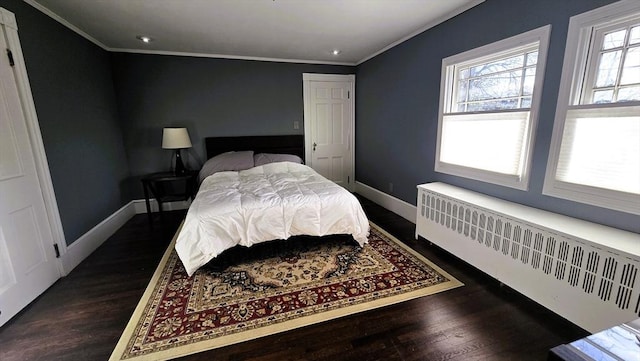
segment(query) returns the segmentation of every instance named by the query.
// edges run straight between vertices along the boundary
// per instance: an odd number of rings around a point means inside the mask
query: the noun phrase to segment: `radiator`
[[[640,235],[509,202],[441,183],[431,183],[418,186],[416,237],[421,236],[573,323],[591,332],[595,332],[640,317]]]

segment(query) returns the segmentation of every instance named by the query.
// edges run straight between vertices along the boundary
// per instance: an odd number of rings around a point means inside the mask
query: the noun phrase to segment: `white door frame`
[[[49,168],[36,111],[22,50],[18,35],[18,29],[15,15],[4,8],[0,8],[0,25],[4,26],[7,39],[7,44],[11,50],[15,65],[13,69],[29,136],[35,162],[37,175],[44,202],[54,244],[57,244],[61,255],[66,253],[67,247]],[[67,275],[58,257],[57,264],[61,275]],[[1,57],[7,54],[0,54]]]
[[[314,81],[337,82],[348,82],[351,84],[350,91],[350,98],[352,106],[352,110],[349,119],[351,131],[349,137],[349,153],[351,168],[349,174],[351,180],[348,184],[349,190],[353,192],[355,188],[355,74],[327,74],[303,73],[303,87],[304,109],[304,123],[305,159],[306,164],[313,167],[310,163],[312,158],[313,140],[311,138],[311,132],[307,130],[312,129],[310,124],[311,114],[310,82]]]

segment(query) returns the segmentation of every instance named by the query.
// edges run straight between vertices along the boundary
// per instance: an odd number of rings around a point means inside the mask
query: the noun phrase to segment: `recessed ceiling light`
[[[154,40],[152,38],[148,36],[139,35],[135,37],[137,38],[137,39],[145,43],[149,43]]]
[[[341,52],[339,49],[336,49],[332,51],[332,54],[335,56],[339,55]]]

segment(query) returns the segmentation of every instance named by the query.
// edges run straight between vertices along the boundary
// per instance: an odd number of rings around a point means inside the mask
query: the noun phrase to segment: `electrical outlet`
[[[299,121],[294,121],[293,124],[293,128],[297,130],[298,128],[299,130],[300,125]]]

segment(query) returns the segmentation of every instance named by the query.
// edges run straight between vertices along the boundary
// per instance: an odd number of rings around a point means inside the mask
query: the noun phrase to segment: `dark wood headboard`
[[[277,136],[248,136],[226,137],[209,137],[205,138],[205,143],[207,159],[219,154],[230,151],[241,151],[252,150],[256,153],[266,153],[293,154],[299,156],[304,160],[304,135],[279,135]]]

